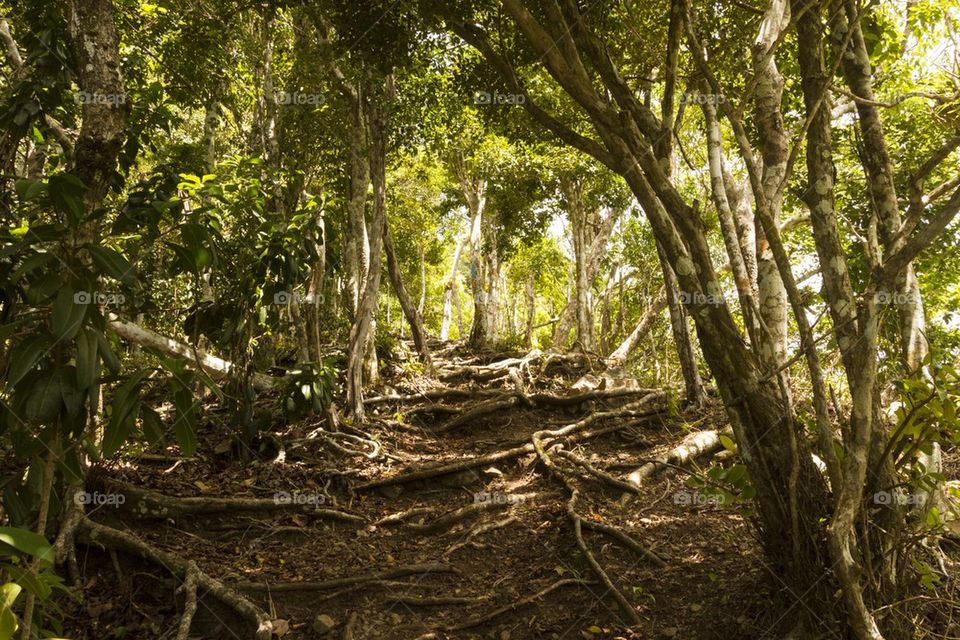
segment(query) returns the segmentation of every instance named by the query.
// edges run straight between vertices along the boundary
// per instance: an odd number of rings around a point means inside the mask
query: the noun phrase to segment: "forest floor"
[[[126,498],[86,508],[90,518],[188,562],[264,611],[276,637],[356,639],[483,638],[502,640],[581,638],[779,638],[779,579],[767,570],[747,515],[735,506],[721,505],[685,486],[686,470],[709,466],[709,453],[683,465],[656,465],[638,487],[622,484],[630,472],[665,456],[680,443],[726,426],[720,405],[679,412],[670,394],[638,387],[635,380],[591,369],[588,360],[574,356],[503,354],[482,359],[461,355],[450,345],[432,376],[387,378],[387,393],[367,400],[368,419],[361,430],[345,422],[334,436],[317,419],[278,426],[244,462],[221,412],[207,410],[197,456],[178,460],[175,448],[149,452],[100,469],[86,489]],[[115,638],[175,639],[187,595],[168,567],[88,542],[77,549],[85,600],[66,608],[66,636],[77,640]],[[189,638],[251,638],[254,628],[220,597],[200,589]],[[629,603],[635,617],[617,602]]]

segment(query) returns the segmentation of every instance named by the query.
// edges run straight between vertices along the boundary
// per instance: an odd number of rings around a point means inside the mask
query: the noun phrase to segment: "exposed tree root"
[[[442,433],[450,431],[462,425],[470,422],[480,417],[508,409],[516,405],[518,401],[517,396],[511,396],[504,399],[494,399],[483,402],[477,405],[465,413],[436,428],[430,430],[436,433]]]
[[[384,517],[374,523],[375,526],[387,526],[400,524],[407,520],[423,515],[427,515],[433,513],[436,509],[429,507],[416,507],[410,509],[392,514]]]
[[[541,432],[545,438],[564,438],[569,442],[578,442],[631,426],[634,422],[623,422],[612,426],[591,431],[582,431],[587,427],[599,422],[610,419],[633,418],[641,419],[662,413],[665,409],[661,406],[653,409],[647,407],[665,402],[667,393],[655,392],[647,395],[642,399],[616,410],[596,413],[559,429]],[[356,486],[355,490],[367,490],[375,488],[418,481],[470,470],[480,466],[529,454],[535,451],[533,444],[529,443],[517,447],[455,462],[446,463],[409,472],[397,474],[365,482]]]
[[[408,529],[421,533],[429,533],[448,529],[458,522],[484,512],[508,507],[518,502],[523,502],[536,498],[538,494],[534,493],[518,494],[511,496],[513,500],[509,502],[493,501],[476,502],[447,513],[428,523],[420,525],[409,525]]]
[[[595,583],[578,579],[562,579],[554,583],[532,595],[524,597],[514,602],[496,609],[481,616],[471,618],[460,624],[444,627],[444,631],[458,631],[475,627],[491,620],[499,616],[516,610],[523,606],[533,603],[546,595],[559,588],[569,585],[590,585]]]
[[[459,570],[449,564],[435,563],[426,563],[400,566],[373,574],[351,576],[323,581],[279,582],[244,582],[233,585],[236,589],[243,591],[268,591],[272,592],[293,591],[319,591],[342,587],[350,587],[360,585],[366,585],[405,576],[421,574],[452,573],[459,575]]]
[[[510,516],[501,520],[481,524],[476,526],[469,532],[464,540],[451,546],[441,555],[445,560],[454,552],[471,544],[475,544],[474,539],[482,534],[495,529],[501,528],[518,521],[515,516]]]
[[[82,517],[78,525],[78,535],[85,538],[91,543],[133,554],[161,565],[181,580],[186,580],[190,572],[190,563],[175,555],[154,547],[131,534],[96,522],[86,517]],[[242,618],[256,629],[255,636],[256,640],[270,640],[273,630],[273,626],[269,616],[249,600],[202,571],[197,570],[195,574],[197,587],[234,609]]]
[[[602,481],[620,490],[635,493],[639,493],[639,487],[623,481],[608,473],[595,468],[585,460],[569,451],[559,450],[555,453],[584,469],[593,476]]]
[[[360,516],[336,509],[319,508],[314,501],[298,501],[293,496],[288,500],[277,498],[264,499],[257,498],[185,497],[174,497],[108,479],[106,485],[127,498],[122,506],[136,517],[146,519],[176,517],[237,511],[257,510],[302,512],[318,517],[360,524],[366,522]]]
[[[570,497],[566,505],[567,515],[571,522],[574,534],[578,547],[594,573],[605,587],[614,597],[632,624],[640,624],[641,620],[635,609],[626,598],[614,584],[588,547],[582,535],[583,520],[576,510],[576,505],[579,495],[579,490],[569,476],[564,473],[547,452],[546,444],[542,436],[545,432],[538,432],[533,435],[533,442],[538,456],[550,472],[563,483],[570,493]],[[554,444],[554,448],[559,448],[560,444]]]
[[[588,520],[581,520],[582,526],[604,533],[612,537],[641,557],[648,560],[657,566],[662,568],[667,566],[667,563],[658,555],[631,536],[620,529],[609,525]]]
[[[695,458],[718,450],[722,448],[720,436],[724,435],[728,436],[732,434],[731,430],[727,429],[722,431],[711,430],[694,432],[687,435],[678,446],[673,449],[665,456],[656,461],[646,463],[629,474],[627,479],[629,484],[639,487],[646,478],[670,465],[681,465]]]
[[[474,605],[483,603],[488,601],[489,597],[468,597],[446,596],[435,597],[425,596],[398,594],[387,597],[387,600],[412,606],[430,606],[453,605]]]
[[[185,598],[184,610],[178,630],[176,640],[188,640],[191,626],[197,607],[197,586],[199,570],[195,562],[189,561],[187,565],[187,569],[186,578],[183,587]]]

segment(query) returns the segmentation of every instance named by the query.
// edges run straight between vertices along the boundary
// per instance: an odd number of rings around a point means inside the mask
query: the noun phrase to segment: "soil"
[[[615,526],[664,559],[662,567],[626,548],[608,534],[585,527],[582,536],[594,557],[640,617],[634,625],[595,573],[577,544],[567,512],[568,487],[531,452],[466,471],[417,481],[364,489],[363,483],[528,444],[536,431],[560,428],[602,411],[615,410],[643,396],[624,396],[560,406],[515,404],[438,434],[433,430],[486,399],[476,392],[498,389],[507,395],[516,387],[509,377],[479,383],[468,374],[439,384],[436,377],[401,376],[387,380],[390,393],[407,395],[454,388],[472,392],[474,396],[370,403],[366,424],[342,426],[345,433],[365,433],[381,445],[377,457],[370,459],[371,446],[352,439],[304,438],[323,424],[318,418],[280,426],[241,456],[226,414],[208,407],[197,456],[175,462],[176,447],[121,460],[101,469],[91,482],[107,493],[116,480],[170,496],[273,498],[278,495],[360,516],[361,522],[340,522],[303,510],[238,510],[150,519],[133,517],[128,505],[101,505],[86,510],[94,520],[132,533],[152,545],[196,562],[199,569],[248,597],[272,617],[276,635],[290,639],[336,638],[377,639],[478,638],[502,640],[593,638],[692,638],[713,639],[781,637],[779,579],[765,568],[746,505],[720,505],[684,485],[688,471],[670,468],[653,476],[632,496],[587,474],[572,472],[568,476],[580,492],[575,511],[585,520]],[[161,566],[85,543],[77,548],[85,599],[66,608],[65,636],[78,640],[175,638],[184,606],[179,580]],[[653,416],[600,420],[594,427],[623,426],[604,435],[565,445],[565,449],[619,478],[675,446],[692,429],[723,429],[726,420],[719,406],[678,411],[666,401]],[[216,598],[201,592],[190,638],[245,639],[254,631]],[[526,391],[566,395],[587,369],[569,361],[544,371],[542,363],[520,368]],[[307,583],[389,572],[402,566],[432,564],[434,571],[382,576],[379,582],[325,588]],[[436,517],[477,503],[490,506],[448,526],[430,527]],[[378,522],[387,516],[418,508],[431,510],[398,523]],[[453,352],[447,355],[447,368],[484,365]],[[712,461],[701,458],[689,470],[705,469]]]

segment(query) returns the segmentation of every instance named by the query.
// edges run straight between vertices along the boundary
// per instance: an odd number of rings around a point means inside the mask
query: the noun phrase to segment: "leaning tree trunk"
[[[626,362],[631,353],[635,350],[640,341],[651,329],[655,320],[667,306],[667,290],[664,286],[659,292],[651,307],[641,316],[632,332],[622,342],[607,358],[608,363],[614,365],[620,365]]]
[[[676,274],[659,242],[657,242],[657,251],[663,273],[666,290],[667,304],[669,311],[671,328],[684,382],[687,402],[694,406],[702,406],[706,404],[707,398],[697,364],[694,347],[687,320],[686,306],[696,295],[690,289],[682,290]]]
[[[383,242],[390,280],[403,312],[410,326],[415,346],[422,362],[429,367],[431,363],[431,358],[421,315],[410,299],[402,280],[401,272],[392,238],[388,220],[385,218],[383,226]]]

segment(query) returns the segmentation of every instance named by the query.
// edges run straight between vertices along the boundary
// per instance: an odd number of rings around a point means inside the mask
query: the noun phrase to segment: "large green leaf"
[[[40,334],[30,335],[12,350],[10,360],[11,364],[8,372],[7,381],[10,386],[14,386],[30,371],[35,367],[43,356],[49,351],[50,341],[46,335]]]
[[[95,264],[101,271],[127,286],[132,286],[136,281],[134,269],[127,259],[118,252],[112,249],[105,247],[92,245],[87,248]]]
[[[0,587],[0,640],[11,640],[18,629],[18,622],[16,617],[12,610],[13,605],[21,591],[21,587],[14,583],[8,583]]]
[[[14,527],[0,527],[0,544],[6,545],[7,550],[12,549],[36,558],[46,565],[53,565],[53,551],[51,545],[44,537],[25,529]]]
[[[50,423],[57,418],[62,404],[62,392],[61,387],[62,371],[58,370],[47,376],[38,378],[35,382],[27,397],[25,408],[26,418],[30,421],[37,423]]]
[[[145,437],[150,445],[155,445],[161,443],[164,439],[164,427],[163,422],[160,416],[156,411],[149,407],[141,407],[140,416]]]
[[[81,328],[88,306],[88,301],[81,298],[82,293],[76,293],[70,287],[63,287],[58,294],[53,305],[51,320],[51,330],[56,341],[73,339]]]
[[[98,337],[97,332],[89,327],[84,327],[76,337],[76,346],[77,350],[76,361],[76,377],[77,387],[82,390],[91,387],[99,377],[98,344]]]
[[[133,430],[140,410],[140,402],[139,398],[141,382],[145,374],[141,373],[131,378],[119,386],[115,392],[109,421],[105,428],[102,446],[102,455],[109,458],[118,451]]]
[[[120,361],[114,352],[107,337],[103,334],[97,332],[98,352],[103,363],[111,373],[115,375],[119,373],[121,368]]]

